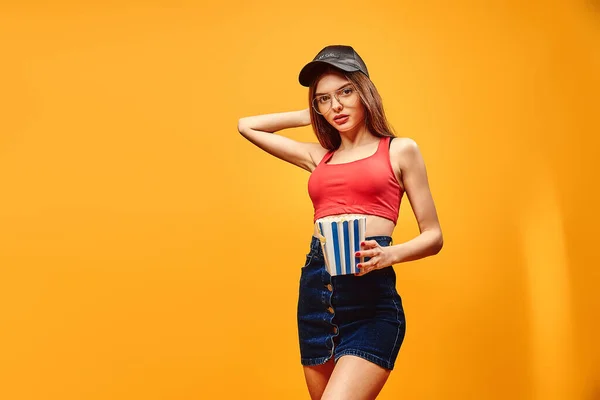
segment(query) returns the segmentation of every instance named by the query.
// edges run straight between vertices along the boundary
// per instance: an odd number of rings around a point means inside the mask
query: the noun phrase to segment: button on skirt
[[[370,272],[361,277],[352,274],[331,276],[326,268],[322,250],[318,238],[312,236],[309,252],[306,257],[305,265],[301,269],[297,313],[298,331],[301,359],[301,364],[307,366],[322,364],[332,358],[337,362],[342,355],[354,355],[365,359],[387,369],[392,370],[405,335],[406,322],[401,299],[396,289],[396,275],[392,266]],[[383,247],[392,245],[392,238],[388,236],[370,236],[365,240],[375,240]]]

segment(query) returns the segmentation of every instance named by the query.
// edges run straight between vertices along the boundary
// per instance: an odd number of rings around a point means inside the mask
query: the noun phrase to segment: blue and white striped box
[[[366,216],[348,215],[335,217],[335,216],[317,219],[315,223],[320,234],[320,240],[328,272],[333,276],[338,275],[353,274],[360,271],[355,266],[363,261],[364,257],[354,257],[355,252],[360,251],[360,243],[365,240],[366,226]]]

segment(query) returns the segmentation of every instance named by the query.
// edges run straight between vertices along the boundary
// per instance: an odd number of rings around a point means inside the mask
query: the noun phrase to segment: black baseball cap
[[[343,45],[331,45],[324,48],[316,55],[314,59],[303,67],[299,75],[299,81],[302,86],[309,87],[314,78],[321,72],[324,67],[331,65],[347,72],[355,71],[359,71],[369,77],[367,68],[363,60],[351,46]]]

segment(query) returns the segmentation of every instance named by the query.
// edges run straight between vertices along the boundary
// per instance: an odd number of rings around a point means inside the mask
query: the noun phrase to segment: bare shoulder
[[[395,139],[394,137],[390,146],[390,153],[397,161],[403,171],[412,163],[417,160],[421,156],[419,147],[415,140],[411,138],[407,137],[396,137]]]
[[[395,137],[392,141],[390,148],[391,150],[400,154],[413,152],[418,151],[418,146],[415,140],[411,138],[407,137]]]

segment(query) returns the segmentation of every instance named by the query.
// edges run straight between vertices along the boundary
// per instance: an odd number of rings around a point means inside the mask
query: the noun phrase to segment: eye
[[[327,102],[329,101],[329,97],[328,95],[324,95],[319,97],[318,96],[317,101],[322,104]]]
[[[342,89],[341,88],[340,94],[344,96],[348,96],[352,94],[353,92],[354,91],[352,87],[347,87]]]

